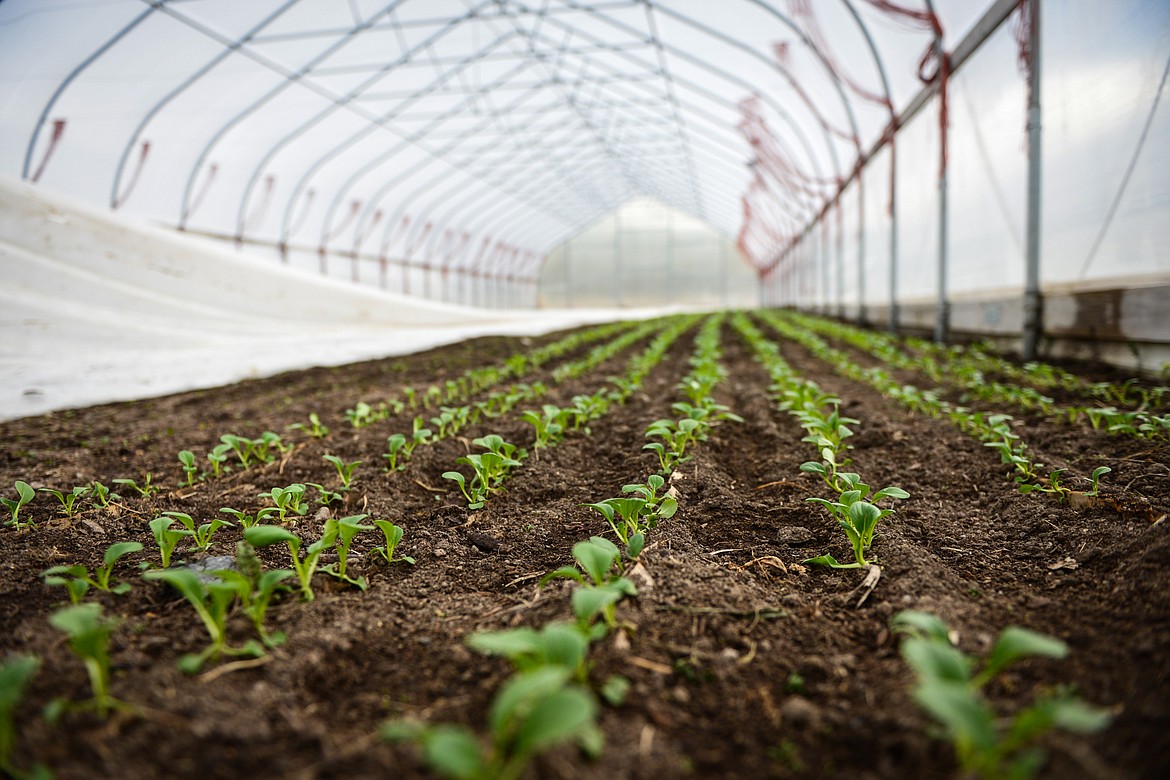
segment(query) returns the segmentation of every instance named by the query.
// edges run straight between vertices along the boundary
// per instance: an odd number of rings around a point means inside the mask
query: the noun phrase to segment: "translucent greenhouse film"
[[[756,273],[756,302],[799,306],[901,327],[1020,336],[1029,355],[1045,337],[1137,344],[1156,362],[1164,324],[1110,314],[1095,328],[1105,291],[1125,290],[1146,310],[1165,287],[1170,124],[1161,105],[1166,86],[1170,7],[1157,0],[1010,2],[856,0],[710,3],[702,0],[525,3],[490,0],[171,0],[7,0],[1,8],[0,173],[223,244],[259,260],[415,297],[489,307],[573,306],[594,296],[564,294],[563,259],[569,240],[638,198],[652,199],[736,243],[735,259]],[[727,279],[722,248],[707,271],[674,287],[710,290]],[[647,286],[618,283],[608,304],[640,305]],[[631,280],[640,261],[663,269],[665,260],[626,252],[619,260]],[[1098,356],[1116,356],[1120,349],[1096,346]]]
[[[27,779],[667,780],[756,779],[1165,780],[1170,758],[1170,0],[0,0],[0,778]]]

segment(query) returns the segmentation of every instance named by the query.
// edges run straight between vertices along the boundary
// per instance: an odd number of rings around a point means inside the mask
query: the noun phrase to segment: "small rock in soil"
[[[206,584],[217,582],[219,578],[214,576],[213,572],[231,570],[233,571],[237,569],[234,557],[225,555],[209,556],[205,558],[175,567],[192,571],[199,575],[200,582]]]
[[[781,706],[780,710],[783,721],[792,726],[798,727],[814,726],[821,717],[818,708],[807,699],[799,696],[789,696]]]
[[[814,536],[807,528],[800,526],[791,526],[778,529],[776,538],[778,542],[791,546],[799,546],[807,544],[814,540]]]
[[[502,546],[502,542],[491,536],[485,533],[474,531],[468,531],[466,535],[467,541],[483,552],[496,552],[500,550]]]

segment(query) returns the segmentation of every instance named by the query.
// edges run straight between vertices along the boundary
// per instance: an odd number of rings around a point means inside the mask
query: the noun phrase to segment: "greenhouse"
[[[1170,4],[1154,0],[2,0],[0,25],[0,776],[18,778],[469,778],[1163,778],[1170,767],[1170,339]]]

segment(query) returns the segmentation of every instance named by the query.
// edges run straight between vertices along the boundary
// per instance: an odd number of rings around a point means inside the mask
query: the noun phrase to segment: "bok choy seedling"
[[[103,564],[95,569],[92,576],[84,565],[65,566],[61,565],[48,568],[40,574],[47,585],[66,587],[72,603],[77,604],[91,586],[102,591],[120,595],[131,591],[131,585],[127,583],[112,584],[111,579],[114,567],[123,556],[143,550],[143,544],[134,541],[111,544],[103,555]]]
[[[147,579],[165,582],[185,597],[198,614],[211,639],[211,643],[202,652],[181,656],[178,665],[180,670],[187,674],[196,674],[208,660],[215,660],[222,655],[256,657],[264,655],[264,648],[254,640],[250,640],[240,647],[230,647],[227,642],[227,617],[232,604],[251,586],[241,578],[211,582],[204,585],[197,573],[188,569],[175,569],[148,571],[143,576]]]
[[[303,542],[299,537],[287,530],[274,526],[256,526],[244,531],[244,539],[254,547],[258,548],[283,543],[288,547],[295,573],[301,587],[302,599],[306,601],[313,601],[315,597],[311,584],[312,578],[317,569],[320,554],[333,545],[337,534],[337,524],[326,522],[322,538],[306,547],[303,558],[300,553]]]
[[[10,519],[4,524],[21,528],[22,524],[19,519],[20,510],[34,499],[35,493],[34,489],[25,482],[18,480],[13,484],[18,496],[15,500],[0,496],[0,501],[10,512]],[[34,522],[28,521],[22,526],[34,526]]]
[[[428,724],[409,720],[386,722],[380,733],[386,741],[411,741],[420,744],[426,764],[443,776],[460,780],[516,780],[522,776],[533,757],[561,744],[575,743],[590,755],[600,754],[603,738],[596,721],[599,706],[590,693],[570,680],[571,670],[558,666],[546,666],[511,677],[494,698],[489,711],[490,748],[485,749],[473,733],[461,726]]]
[[[104,718],[113,710],[129,711],[133,709],[129,705],[114,698],[110,692],[110,672],[109,639],[119,620],[102,616],[100,604],[88,603],[64,608],[50,615],[49,621],[52,626],[66,634],[71,650],[82,660],[88,675],[93,697],[86,702],[72,703],[62,700],[55,700],[46,709],[46,718],[52,722],[68,709],[94,709],[99,717]]]
[[[988,780],[1007,778],[1025,780],[1036,775],[1046,762],[1045,752],[1036,744],[1045,734],[1057,728],[1080,733],[1091,733],[1105,728],[1111,719],[1105,711],[1091,706],[1065,691],[1044,695],[1010,717],[999,714],[983,692],[1010,664],[1032,657],[1063,659],[1069,650],[1061,640],[1012,625],[1002,631],[978,671],[975,660],[951,644],[946,623],[932,614],[908,610],[893,617],[894,628],[904,634],[900,652],[918,680],[912,692],[919,705],[944,727],[954,748],[962,773]]]

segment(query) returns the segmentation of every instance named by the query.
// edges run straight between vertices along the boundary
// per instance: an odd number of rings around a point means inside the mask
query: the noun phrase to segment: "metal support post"
[[[1024,300],[1024,322],[1022,356],[1027,361],[1036,360],[1039,341],[1043,331],[1043,305],[1040,287],[1040,254],[1042,162],[1042,146],[1041,81],[1040,0],[1028,0],[1021,10],[1029,16],[1028,39],[1028,107],[1027,130],[1028,145],[1027,222],[1027,248]]]

